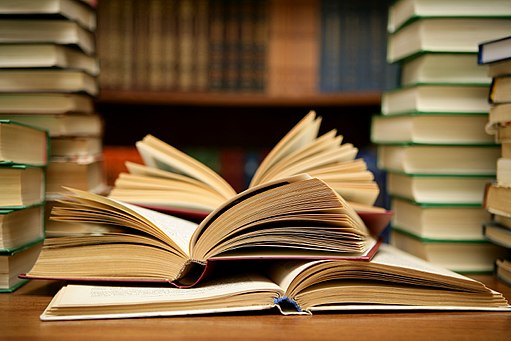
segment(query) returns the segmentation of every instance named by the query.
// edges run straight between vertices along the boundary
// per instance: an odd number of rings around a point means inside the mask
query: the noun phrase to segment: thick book
[[[466,205],[468,204],[480,206],[483,202],[484,190],[487,184],[495,181],[495,176],[481,175],[466,175],[452,174],[448,175],[442,174],[409,174],[394,172],[387,172],[386,185],[387,192],[392,195],[407,199],[424,204],[445,204]]]
[[[0,114],[51,114],[78,113],[94,113],[94,103],[92,97],[84,94],[62,93],[0,93]]]
[[[388,32],[393,32],[410,22],[422,17],[458,17],[463,18],[478,17],[499,18],[511,15],[511,4],[506,0],[487,0],[483,2],[479,0],[466,0],[462,1],[454,0],[439,1],[423,0],[400,0],[395,2],[389,7],[388,23],[387,28]]]
[[[99,85],[97,79],[93,76],[83,71],[67,69],[0,69],[0,92],[53,92],[76,93],[83,93],[92,96],[96,96],[99,91]]]
[[[488,121],[488,115],[484,113],[478,114],[465,114],[461,113],[449,114],[435,114],[411,112],[406,114],[396,115],[376,115],[372,117],[371,128],[371,141],[378,144],[403,142],[430,144],[486,144],[494,142],[493,136],[489,135],[485,128]]]
[[[48,164],[46,172],[46,200],[54,200],[60,198],[65,193],[64,186],[72,186],[73,188],[94,193],[107,193],[108,191],[104,169],[104,164],[101,154],[96,155],[86,155],[74,157],[70,157],[66,156],[62,157],[53,156]]]
[[[428,83],[453,84],[490,84],[491,78],[488,73],[489,66],[477,64],[477,53],[424,53],[408,60],[401,65],[401,85],[414,85]]]
[[[404,86],[383,92],[381,103],[381,111],[383,115],[391,115],[402,114],[412,112],[423,112],[444,114],[455,113],[463,113],[467,114],[480,113],[488,113],[490,106],[488,102],[488,97],[489,85],[454,84],[419,84],[417,85]]]
[[[503,281],[509,285],[511,285],[511,260],[503,258],[496,260],[496,275],[499,279]]]
[[[0,208],[0,252],[12,252],[21,247],[27,244],[35,242],[39,242],[43,240],[45,236],[45,226],[44,222],[45,218],[45,211],[43,202],[33,205],[16,209],[6,209]]]
[[[143,281],[170,282],[178,286],[191,286],[201,280],[211,268],[211,263],[224,260],[290,258],[332,258],[370,260],[379,244],[370,234],[366,226],[351,206],[322,180],[302,174],[253,187],[236,195],[217,208],[199,224],[88,192],[74,190],[53,208],[51,219],[62,221],[114,225],[111,230],[102,234],[94,234],[48,239],[37,262],[25,277],[98,281]],[[61,265],[65,258],[66,266]]]
[[[224,313],[246,313],[272,309],[285,315],[296,314],[310,315],[314,313],[366,311],[428,311],[510,311],[509,304],[501,294],[488,288],[481,283],[410,256],[388,245],[383,245],[371,262],[336,261],[330,260],[306,261],[270,262],[260,271],[244,271],[223,273],[198,287],[185,290],[157,287],[128,287],[92,285],[65,285],[54,297],[40,317],[42,321],[173,316]]]
[[[45,198],[45,171],[44,166],[30,166],[22,164],[6,164],[0,165],[0,188],[9,190],[4,190],[0,191],[0,207],[5,208],[21,208],[30,205],[42,202]]]
[[[84,71],[91,75],[97,76],[99,73],[99,62],[96,57],[88,55],[77,49],[74,49],[68,46],[55,44],[5,44],[0,44],[0,68],[55,68]]]
[[[49,135],[46,131],[37,127],[23,124],[15,121],[0,119],[0,165],[6,163],[15,163],[26,164],[36,166],[44,166],[48,164],[49,150]]]
[[[66,19],[77,22],[81,26],[90,31],[96,30],[96,10],[84,1],[76,0],[25,0],[21,1],[9,0],[0,2],[0,16],[11,17],[19,16],[30,17],[36,19],[45,18]]]
[[[31,242],[9,251],[0,251],[0,292],[12,292],[14,291],[27,282],[27,280],[19,277],[18,275],[27,271],[32,267],[38,256],[42,246],[42,242],[40,239],[39,241]]]
[[[511,74],[495,77],[494,77],[491,84],[488,98],[490,103],[493,105],[508,103],[511,103]]]
[[[252,177],[248,188],[273,180],[303,173],[307,173],[324,181],[335,190],[359,212],[368,212],[373,214],[372,218],[379,217],[380,225],[388,223],[389,214],[382,208],[373,206],[379,194],[379,188],[364,159],[357,157],[358,149],[352,143],[343,143],[343,136],[338,134],[335,129],[319,136],[321,117],[311,111],[281,139],[260,163]],[[120,173],[110,194],[111,198],[165,211],[176,214],[191,211],[204,216],[237,193],[235,189],[213,169],[150,134],[135,144],[145,164],[126,163],[129,173]]]
[[[480,205],[462,204],[424,204],[397,197],[391,197],[391,206],[394,213],[391,224],[393,228],[412,234],[421,238],[432,240],[450,240],[448,241],[463,240],[467,241],[474,240],[480,240],[484,238],[481,226],[491,220],[491,214],[484,208]]]
[[[511,201],[511,186],[505,185],[501,185],[495,182],[487,185],[485,189],[483,205],[491,213],[508,217],[511,217],[511,205],[509,204]]]
[[[95,38],[93,33],[85,29],[75,22],[67,20],[49,19],[34,20],[32,19],[8,19],[0,18],[0,43],[52,43],[75,46],[79,48],[87,54],[92,55],[96,53],[95,42]]]
[[[511,35],[507,35],[497,38],[499,39],[493,39],[483,42],[478,45],[478,64],[485,64],[494,63],[506,60],[511,58]]]
[[[497,221],[493,220],[494,221],[487,221],[483,226],[483,234],[487,239],[496,244],[502,246],[506,248],[511,249],[511,228],[502,224]]]
[[[511,17],[508,13],[507,16],[503,16],[496,18],[482,17],[484,16],[466,18],[462,17],[421,17],[403,26],[398,30],[388,35],[387,48],[387,60],[391,63],[403,63],[406,59],[425,52],[453,52],[458,53],[477,52],[479,43],[483,41],[493,39],[496,37],[508,35],[511,29]]]
[[[412,174],[430,174],[453,175],[480,175],[495,176],[496,170],[496,163],[501,151],[499,145],[488,145],[484,146],[478,145],[433,145],[411,144],[400,144],[390,145],[378,145],[378,164],[379,168],[390,171]]]
[[[2,118],[15,121],[32,126],[36,126],[41,128],[47,130],[51,139],[58,136],[100,136],[103,134],[104,124],[103,119],[100,115],[95,113],[87,114],[77,113],[49,114],[43,114],[38,113],[34,114],[2,114]]]
[[[457,240],[432,239],[422,238],[394,227],[391,232],[390,243],[394,246],[406,252],[416,256],[441,267],[461,273],[493,273],[495,260],[499,258],[507,255],[508,251],[506,248],[496,245],[485,238],[467,241]]]

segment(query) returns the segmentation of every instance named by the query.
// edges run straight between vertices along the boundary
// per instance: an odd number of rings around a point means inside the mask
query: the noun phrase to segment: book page
[[[43,320],[91,318],[111,318],[192,314],[267,309],[275,306],[274,300],[282,295],[282,290],[275,284],[266,278],[256,274],[239,274],[233,276],[219,277],[194,288],[182,289],[170,287],[144,287],[138,286],[130,287],[110,286],[68,285],[63,287],[50,303],[41,316]]]

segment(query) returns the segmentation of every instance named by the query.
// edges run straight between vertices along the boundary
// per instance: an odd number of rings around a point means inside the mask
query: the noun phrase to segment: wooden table
[[[32,281],[12,294],[0,294],[0,340],[21,339],[55,340],[60,339],[72,340],[81,339],[91,340],[114,339],[127,339],[146,340],[154,338],[192,340],[273,340],[282,339],[305,340],[365,340],[378,341],[383,339],[415,341],[425,339],[432,340],[511,340],[511,313],[491,312],[456,312],[368,313],[318,314],[312,316],[284,316],[272,313],[243,314],[161,318],[52,322],[40,322],[39,316],[62,284],[60,282]],[[511,301],[511,288],[490,276],[472,276],[488,286],[501,292]]]

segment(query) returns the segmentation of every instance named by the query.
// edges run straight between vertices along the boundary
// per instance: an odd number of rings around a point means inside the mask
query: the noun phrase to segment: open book
[[[339,258],[368,260],[373,256],[378,244],[370,235],[364,223],[350,205],[336,192],[321,180],[302,174],[255,186],[227,200],[198,224],[162,213],[90,193],[76,190],[53,207],[51,219],[61,221],[113,225],[100,233],[94,232],[47,239],[36,265],[23,277],[98,281],[167,281],[179,286],[191,286],[201,279],[214,261],[239,259],[296,258]]]
[[[317,117],[315,112],[311,111],[277,143],[258,167],[251,181],[249,188],[275,180],[303,173],[307,173],[324,181],[341,195],[360,215],[372,231],[381,231],[390,220],[390,213],[373,205],[379,194],[379,189],[372,173],[363,159],[357,158],[358,149],[351,144],[342,142],[342,136],[338,135],[336,129],[319,136],[321,117]],[[145,165],[127,162],[128,173],[120,173],[109,196],[115,199],[189,218],[200,220],[227,200],[235,196],[236,192],[230,184],[217,173],[199,161],[151,135],[147,135],[143,140],[137,142],[136,146],[143,160]]]
[[[194,288],[183,289],[148,286],[125,287],[111,286],[67,285],[58,292],[41,316],[41,320],[65,320],[168,316],[253,311],[276,308],[285,314],[309,314],[322,311],[363,310],[482,310],[511,311],[507,301],[500,293],[490,290],[479,282],[438,267],[402,252],[384,243],[371,262],[359,262],[347,260],[291,260],[283,262],[271,262],[258,269],[223,273],[219,271],[216,276]]]

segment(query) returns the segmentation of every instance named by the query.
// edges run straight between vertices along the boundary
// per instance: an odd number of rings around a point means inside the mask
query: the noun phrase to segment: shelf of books
[[[506,249],[488,241],[483,232],[483,225],[492,218],[483,204],[486,185],[495,182],[496,164],[500,154],[500,147],[486,130],[490,108],[488,101],[491,82],[487,66],[478,64],[478,47],[480,42],[507,35],[511,29],[511,7],[509,3],[496,0],[482,11],[472,0],[462,3],[449,1],[432,3],[418,0],[398,0],[389,8],[387,60],[400,66],[402,71],[399,87],[382,92],[381,113],[372,117],[371,141],[378,146],[378,166],[387,173],[386,189],[394,215],[391,224],[391,243],[403,250],[457,272],[472,273],[493,271],[495,259],[506,255]]]
[[[478,55],[480,64],[487,67],[488,75],[492,80],[489,95],[490,108],[487,122],[486,131],[493,136],[501,148],[499,157],[496,162],[496,180],[486,185],[484,197],[484,205],[493,218],[483,225],[483,234],[493,243],[511,251],[511,168],[510,137],[509,130],[511,126],[511,105],[510,88],[505,85],[511,78],[511,36],[506,36],[481,42]],[[511,260],[508,253],[507,257],[496,258],[496,275],[502,280],[511,285]]]
[[[61,198],[67,186],[103,194],[107,189],[103,161],[103,118],[95,110],[95,99],[99,91],[98,77],[99,73],[99,64],[95,48],[96,10],[91,0],[72,0],[63,2],[47,1],[0,2],[0,119],[42,129],[49,135],[49,141],[45,145],[45,152],[49,152],[45,165],[42,207],[46,238],[53,234],[53,223],[46,219],[55,200]],[[27,145],[29,141],[21,134],[12,133],[9,140],[27,149],[44,146],[39,142],[32,141],[33,146]],[[20,267],[12,266],[11,271],[24,272]],[[37,183],[33,179],[24,186],[33,186]],[[30,220],[23,220],[22,225],[31,225]]]
[[[381,91],[396,84],[398,67],[385,63],[386,39],[385,30],[388,1],[367,0],[342,2],[331,0],[247,0],[243,1],[207,0],[152,0],[144,2],[129,0],[104,0],[98,3],[98,52],[102,68],[100,102],[111,102],[176,104],[264,106],[273,105],[375,105],[379,103]]]

